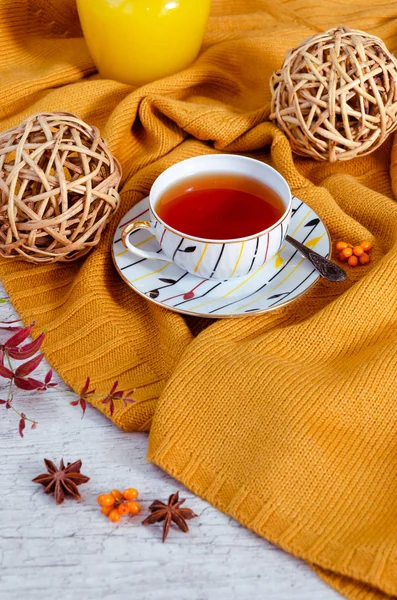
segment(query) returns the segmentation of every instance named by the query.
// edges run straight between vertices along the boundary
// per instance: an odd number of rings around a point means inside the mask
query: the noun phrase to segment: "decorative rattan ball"
[[[19,125],[0,134],[0,256],[13,259],[17,258],[36,263],[50,263],[60,261],[72,261],[87,253],[99,240],[106,223],[119,205],[118,187],[121,177],[121,168],[118,162],[112,155],[97,128],[91,127],[71,113],[41,113],[31,116]]]
[[[397,62],[382,40],[364,32],[342,26],[310,37],[288,53],[281,69],[273,74],[271,81],[272,99],[271,118],[288,136],[293,150],[298,154],[332,162],[349,159],[367,154],[379,147],[397,126]]]

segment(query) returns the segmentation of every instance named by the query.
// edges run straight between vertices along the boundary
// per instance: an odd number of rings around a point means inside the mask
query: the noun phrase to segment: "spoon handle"
[[[331,261],[317,253],[288,235],[286,237],[286,241],[299,251],[305,258],[309,260],[322,277],[330,281],[335,282],[344,281],[347,277],[346,272],[340,267]]]

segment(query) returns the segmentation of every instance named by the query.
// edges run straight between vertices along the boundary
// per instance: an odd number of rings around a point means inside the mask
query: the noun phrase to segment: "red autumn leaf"
[[[82,409],[82,419],[86,411],[87,405],[87,403],[85,399],[84,398],[80,398],[76,400],[70,402],[70,405],[75,406],[76,406],[80,405]]]
[[[44,384],[43,382],[33,378],[28,377],[28,378],[24,379],[27,381],[32,385],[36,386],[36,389],[42,389]]]
[[[87,401],[86,401],[89,396],[95,393],[95,389],[89,390],[90,384],[90,378],[88,377],[80,393],[80,397],[79,398],[69,403],[73,406],[80,406],[82,410],[82,416],[83,418],[86,411],[87,405]],[[49,385],[53,385],[55,384],[51,384]]]
[[[110,415],[113,416],[115,407],[114,404],[114,395],[116,391],[118,385],[118,381],[116,381],[112,386],[112,387],[108,395],[102,400],[102,404],[107,405],[109,405]]]
[[[51,379],[53,374],[52,370],[49,370],[44,379],[44,381],[42,385],[42,387],[38,388],[42,391],[44,391],[50,388],[55,387],[58,385],[56,382],[52,382],[51,384]]]
[[[0,400],[0,405],[5,405],[6,410],[11,408],[11,403],[13,399],[12,397],[6,400]]]
[[[14,374],[11,370],[4,366],[4,353],[2,349],[0,347],[0,376],[5,378],[8,379],[12,379],[14,375]]]
[[[14,348],[20,345],[30,335],[32,330],[32,326],[31,325],[24,328],[12,336],[5,342],[4,347],[8,349],[10,348]]]
[[[43,388],[43,382],[41,382],[32,378],[26,378],[17,377],[17,376],[14,378],[14,382],[17,387],[23,390],[29,391],[36,390]]]
[[[13,372],[11,371],[7,368],[2,365],[0,365],[0,377],[3,377],[7,379],[12,379],[13,377]]]
[[[18,360],[25,360],[33,356],[40,348],[43,343],[45,336],[43,332],[37,339],[19,348],[7,348],[8,353],[11,358]]]
[[[44,356],[43,354],[40,354],[35,357],[19,366],[16,370],[15,372],[15,376],[18,377],[25,377],[31,373],[38,367],[42,360],[43,360]]]
[[[118,381],[115,381],[109,393],[110,398],[112,395],[113,397],[113,395],[116,390],[118,385]]]
[[[127,391],[125,397],[123,398],[124,406],[128,405],[126,404],[129,403],[136,403],[136,400],[132,397],[128,397],[132,394],[135,393],[136,390],[134,389],[130,389],[132,390]]]
[[[126,407],[127,403],[131,403],[132,404],[136,403],[136,400],[132,398],[127,397],[123,398],[123,400],[124,404]]]
[[[103,404],[109,404],[110,416],[113,416],[115,407],[114,404],[114,402],[112,398],[108,399],[104,399],[106,400],[102,401]]]
[[[108,396],[106,398],[101,401],[101,403],[105,405],[109,405],[110,415],[112,416],[114,412],[114,402],[112,397]]]
[[[11,408],[11,403],[12,399],[8,400],[0,400],[0,405],[5,405],[6,410]]]
[[[193,291],[189,291],[191,292],[188,292],[183,296],[184,300],[188,300],[194,298],[195,295]]]
[[[24,437],[23,434],[23,432],[25,428],[25,419],[22,415],[24,414],[22,412],[21,418],[19,422],[19,433],[22,438]]]
[[[80,393],[80,399],[87,399],[90,395],[94,394],[96,390],[95,389],[89,390],[90,382],[90,378],[88,377]]]
[[[23,326],[15,326],[12,324],[20,322],[20,319],[16,319],[8,322],[0,322],[0,330],[13,331],[19,331],[23,329]]]
[[[135,403],[135,400],[127,397],[129,392],[125,392],[121,390],[117,390],[118,382],[117,380],[113,385],[108,395],[102,400],[102,404],[109,405],[110,416],[113,416],[115,408],[114,400],[122,400],[125,406],[128,402]],[[126,394],[125,398],[122,397]]]
[[[90,378],[88,377],[80,393],[80,396],[85,396],[87,393],[89,388],[90,382]]]

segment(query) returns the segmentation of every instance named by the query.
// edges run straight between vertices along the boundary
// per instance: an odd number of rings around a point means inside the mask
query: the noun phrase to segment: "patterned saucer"
[[[126,250],[121,241],[121,232],[127,223],[149,217],[148,198],[145,198],[131,209],[122,219],[115,233],[112,249],[112,257],[116,268],[122,278],[134,291],[155,303],[167,309],[186,314],[210,318],[242,317],[265,312],[284,306],[306,293],[319,280],[319,274],[308,261],[301,256],[293,247],[285,243],[274,258],[248,275],[235,279],[223,281],[199,278],[188,273],[174,264],[153,260],[141,259]],[[305,202],[293,197],[293,213],[289,231],[290,235],[325,257],[330,256],[331,242],[326,227],[316,213]],[[134,232],[134,245],[162,254],[161,250],[153,235],[144,230]]]

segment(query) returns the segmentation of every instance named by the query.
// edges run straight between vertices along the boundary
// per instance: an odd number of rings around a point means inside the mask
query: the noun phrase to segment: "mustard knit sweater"
[[[287,139],[269,121],[269,75],[281,65],[286,51],[313,33],[342,24],[382,36],[391,51],[397,50],[397,6],[395,0],[383,0],[382,5],[369,0],[214,0],[202,54],[191,69],[138,89],[98,77],[82,37],[74,0],[7,0],[0,3],[0,130],[16,124],[33,112],[62,110],[75,113],[88,122],[98,126],[123,166],[122,206],[95,250],[82,261],[67,265],[35,266],[20,262],[0,261],[0,274],[12,301],[24,319],[36,318],[38,331],[47,327],[45,355],[69,385],[78,391],[88,375],[99,391],[106,391],[117,378],[122,389],[136,388],[136,405],[117,406],[113,421],[127,431],[150,429],[149,458],[201,496],[254,531],[309,562],[319,574],[347,598],[357,600],[383,600],[397,596],[397,211],[394,195],[397,150],[392,138],[371,156],[334,166],[292,157]],[[294,193],[319,212],[334,239],[374,241],[371,265],[350,271],[347,282],[336,285],[321,282],[307,296],[275,312],[240,320],[207,321],[167,312],[133,293],[115,272],[110,256],[111,239],[119,217],[146,194],[157,175],[170,165],[185,158],[216,151],[241,153],[272,163],[288,181]]]

